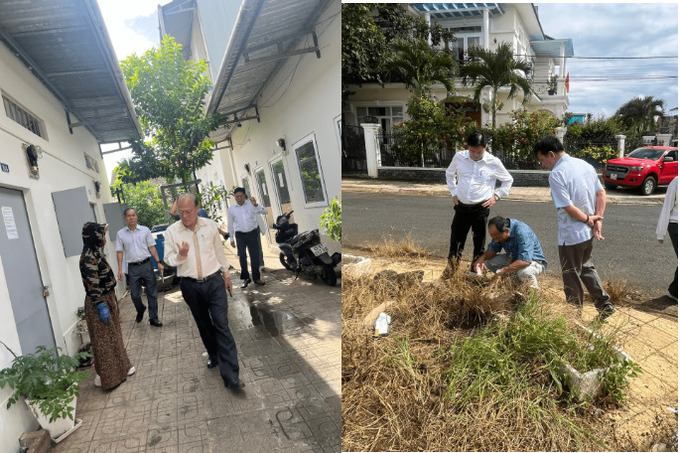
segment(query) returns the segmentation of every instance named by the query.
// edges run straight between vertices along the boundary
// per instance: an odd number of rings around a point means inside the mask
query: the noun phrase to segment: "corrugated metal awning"
[[[207,110],[208,115],[218,113],[225,116],[225,127],[217,133],[221,136],[230,136],[233,127],[242,121],[258,118],[257,98],[288,57],[308,52],[316,52],[319,57],[320,52],[314,26],[319,16],[332,0],[244,0],[242,5],[214,86]]]
[[[102,143],[116,142],[140,136],[142,132],[120,67],[95,0],[53,0],[36,2],[31,0],[0,0],[0,39],[45,85],[77,120],[72,122],[72,127],[83,125]]]
[[[448,18],[481,17],[484,10],[488,10],[491,15],[496,15],[503,14],[504,11],[501,3],[411,3],[410,6],[420,12],[427,12],[432,16],[439,19]]]

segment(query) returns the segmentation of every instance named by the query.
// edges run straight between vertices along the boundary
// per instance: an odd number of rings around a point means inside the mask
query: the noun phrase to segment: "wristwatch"
[[[495,194],[493,196],[496,201],[499,201],[500,199],[500,198],[497,193],[493,193]]]

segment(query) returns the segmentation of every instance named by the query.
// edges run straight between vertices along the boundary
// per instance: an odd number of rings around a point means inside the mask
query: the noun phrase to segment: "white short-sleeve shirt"
[[[595,214],[596,193],[604,188],[603,187],[594,168],[583,160],[565,154],[557,162],[550,173],[549,182],[553,203],[557,209],[558,223],[558,245],[575,245],[590,240],[592,236],[592,228],[585,223],[571,217],[564,208],[573,205],[588,215]]]

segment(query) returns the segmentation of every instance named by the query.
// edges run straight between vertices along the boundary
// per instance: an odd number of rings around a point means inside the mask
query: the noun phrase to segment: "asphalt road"
[[[661,206],[625,205],[609,204],[606,209],[603,231],[604,241],[596,241],[593,254],[595,265],[604,281],[623,281],[651,295],[663,295],[672,279],[677,260],[668,235],[662,245],[655,239],[655,229]],[[409,233],[415,242],[431,251],[433,255],[445,258],[448,253],[451,221],[453,217],[453,203],[450,197],[425,197],[384,194],[358,193],[344,192],[343,197],[343,236],[342,241],[344,246],[371,245],[390,237],[397,241]],[[529,225],[538,236],[549,264],[547,272],[554,275],[560,275],[557,246],[557,220],[553,203],[509,201],[500,202],[491,209],[491,216],[500,215],[520,219]],[[469,234],[462,259],[470,260],[472,253],[472,238]]]

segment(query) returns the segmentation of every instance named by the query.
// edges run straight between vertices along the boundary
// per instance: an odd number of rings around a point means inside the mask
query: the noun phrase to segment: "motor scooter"
[[[276,231],[275,239],[281,251],[279,258],[281,263],[285,268],[296,272],[296,279],[301,271],[315,278],[321,278],[328,286],[335,286],[337,279],[335,267],[341,260],[341,254],[336,252],[330,257],[327,248],[320,240],[319,229],[314,229],[298,234],[298,224],[289,222],[293,210],[277,217],[273,227]]]

